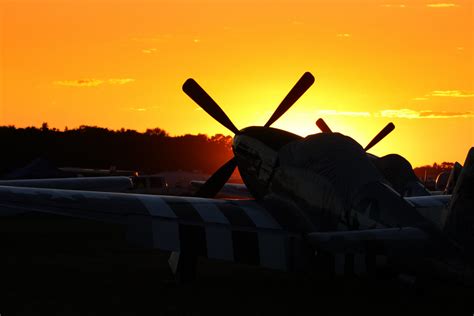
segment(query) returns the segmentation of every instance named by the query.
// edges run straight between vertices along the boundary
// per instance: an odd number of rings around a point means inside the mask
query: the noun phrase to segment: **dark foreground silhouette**
[[[8,265],[2,262],[0,298],[0,311],[2,315],[207,315],[211,314],[232,315],[272,315],[276,314],[297,315],[409,315],[416,314],[425,315],[442,313],[448,315],[470,314],[473,308],[469,293],[464,289],[435,285],[419,288],[406,285],[390,280],[330,279],[279,273],[254,267],[226,265],[202,260],[199,264],[199,278],[193,285],[178,285],[174,280],[167,263],[168,253],[156,253],[146,255],[123,251],[119,253],[42,253],[33,257],[25,256],[9,259]]]

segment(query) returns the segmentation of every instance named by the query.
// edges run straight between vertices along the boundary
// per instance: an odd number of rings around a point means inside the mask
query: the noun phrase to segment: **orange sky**
[[[160,127],[174,135],[189,133],[229,133],[197,106],[180,89],[187,77],[196,79],[221,106],[238,128],[264,124],[278,104],[305,71],[311,71],[317,82],[274,126],[303,135],[317,132],[314,122],[322,116],[332,129],[352,136],[364,146],[389,121],[395,122],[396,130],[370,152],[381,155],[395,152],[403,155],[414,165],[456,160],[463,163],[468,149],[474,144],[473,31],[473,5],[471,0],[439,1],[383,1],[219,0],[171,0],[167,1],[137,0],[53,0],[0,0],[0,125],[39,126],[43,122],[58,128],[94,125],[116,129],[123,127],[143,131],[147,128]]]

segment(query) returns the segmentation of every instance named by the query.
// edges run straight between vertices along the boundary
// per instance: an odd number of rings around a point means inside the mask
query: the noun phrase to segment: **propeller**
[[[317,127],[324,133],[332,133],[331,129],[328,126],[322,118],[319,118],[316,122]]]
[[[235,134],[239,134],[239,131],[221,108],[219,106],[204,90],[196,81],[190,78],[184,83],[182,88],[185,93],[194,101],[205,111],[212,117],[224,126]]]
[[[196,81],[190,78],[184,82],[182,89],[185,93],[213,118],[236,135],[240,134],[240,130],[236,127],[225,113],[219,106],[205,91]],[[306,72],[303,75],[293,87],[277,108],[264,126],[269,127],[283,115],[304,93],[315,81],[312,73]],[[196,194],[199,197],[214,197],[226,183],[236,168],[237,164],[235,157],[228,161],[215,172],[200,188]]]
[[[235,157],[233,157],[218,169],[198,190],[195,195],[199,197],[203,197],[208,198],[216,196],[219,191],[223,187],[230,177],[234,171],[237,165]]]
[[[315,80],[314,76],[310,72],[305,72],[303,75],[294,86],[280,104],[274,112],[270,118],[264,126],[265,127],[269,127],[277,120],[297,101],[306,91],[314,82]]]
[[[364,149],[366,152],[378,143],[383,139],[390,133],[395,129],[395,125],[391,122],[390,122],[374,137]],[[322,118],[319,118],[316,122],[317,127],[324,133],[332,133],[331,129],[328,126]]]
[[[390,133],[394,130],[395,126],[392,122],[390,122],[376,135],[364,149],[366,151],[367,151],[379,142],[384,138]]]

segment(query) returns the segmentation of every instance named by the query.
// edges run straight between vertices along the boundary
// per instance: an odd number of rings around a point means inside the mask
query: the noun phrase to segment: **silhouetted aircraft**
[[[239,198],[252,198],[252,196],[249,191],[245,185],[246,184],[234,183],[226,183],[221,189],[218,193],[219,193],[218,197]],[[190,183],[191,188],[195,191],[197,192],[205,183],[205,181],[196,180],[192,180]]]
[[[114,165],[109,168],[111,169],[94,169],[86,168],[66,167],[62,167],[57,169],[71,174],[75,174],[79,176],[88,177],[111,176],[138,176],[138,172],[131,170],[117,170]]]
[[[379,157],[370,153],[366,153],[368,157],[394,189],[403,196],[427,196],[432,194],[423,185],[415,174],[410,163],[403,156],[396,154],[391,154],[381,157]],[[364,149],[366,152],[383,139],[395,129],[395,126],[391,121],[374,137]],[[332,133],[331,130],[323,119],[319,118],[316,122],[316,124],[323,133]]]
[[[460,175],[463,168],[463,167],[460,163],[456,162],[455,163],[449,175],[446,185],[444,189],[444,194],[452,194]]]
[[[0,180],[0,186],[30,187],[41,188],[63,189],[70,190],[96,191],[115,192],[124,192],[132,190],[134,187],[134,183],[130,177],[120,176],[105,176],[103,177],[83,177],[61,178],[35,179],[7,180]]]
[[[138,176],[110,176],[88,177],[55,178],[35,179],[5,180],[0,180],[0,186],[30,187],[72,190],[89,191],[118,192],[148,194],[163,194],[168,192],[168,185],[164,177],[159,175],[142,175]]]
[[[472,233],[473,215],[474,147],[470,150],[449,204],[447,195],[439,198],[423,197],[405,199],[385,183],[384,177],[372,163],[361,146],[351,138],[338,133],[320,133],[303,138],[289,132],[269,127],[314,83],[314,77],[306,72],[281,103],[266,124],[261,127],[252,126],[239,130],[205,91],[191,78],[183,84],[183,90],[204,110],[235,134],[233,142],[234,157],[213,174],[200,189],[195,197],[159,196],[0,186],[0,217],[23,220],[29,217],[36,218],[41,214],[46,217],[106,223],[119,227],[126,238],[120,241],[146,250],[159,249],[172,252],[169,262],[180,280],[192,280],[198,257],[248,264],[287,271],[306,271],[314,269],[337,275],[352,275],[375,274],[382,268],[415,276],[427,274],[433,277],[472,283],[472,259],[474,240]],[[221,200],[213,198],[230,177],[236,166],[255,200]]]
[[[72,177],[76,174],[62,170],[58,169],[52,162],[47,159],[43,157],[38,157],[25,166],[8,171],[4,174],[0,175],[0,179],[5,180],[33,179],[58,178],[63,178]]]

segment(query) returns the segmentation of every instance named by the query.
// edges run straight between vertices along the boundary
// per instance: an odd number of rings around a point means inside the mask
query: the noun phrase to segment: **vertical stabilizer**
[[[474,254],[474,146],[469,151],[464,165],[454,188],[445,223],[445,231],[471,254]]]
[[[452,194],[455,187],[460,174],[462,169],[462,166],[457,162],[455,162],[455,163],[452,170],[451,171],[445,188],[444,191],[445,194]]]

